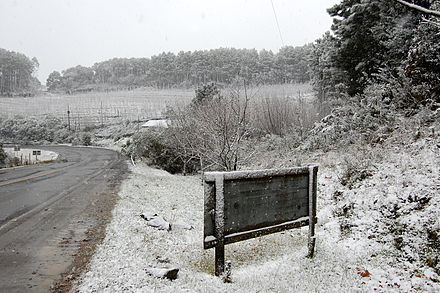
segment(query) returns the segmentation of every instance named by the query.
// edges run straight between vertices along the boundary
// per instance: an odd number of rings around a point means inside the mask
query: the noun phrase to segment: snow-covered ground
[[[33,149],[27,148],[22,148],[18,151],[14,151],[14,148],[4,148],[5,152],[11,157],[23,158],[23,160],[29,160],[29,156],[31,159],[31,163],[45,162],[48,161],[56,160],[58,156],[56,152],[44,150],[37,149],[37,148]],[[38,156],[33,155],[33,151],[41,151],[41,155],[36,155]]]
[[[439,225],[439,156],[436,144],[431,142],[428,146],[422,145],[406,150],[396,149],[373,165],[375,170],[371,176],[349,188],[340,184],[341,170],[340,161],[341,153],[326,153],[313,158],[320,162],[318,194],[318,217],[316,254],[313,259],[307,259],[307,228],[292,230],[232,244],[226,246],[226,259],[232,262],[232,283],[225,283],[214,275],[214,250],[203,250],[203,188],[200,176],[177,176],[140,164],[132,168],[132,174],[123,184],[119,194],[120,198],[113,212],[113,218],[107,229],[106,238],[98,248],[87,271],[72,290],[80,292],[440,292],[440,284],[434,270],[422,264],[416,250],[423,246],[425,229]],[[171,223],[185,223],[194,227],[190,231],[176,226],[170,231],[161,230],[148,226],[146,221],[139,216],[144,212],[155,212]],[[176,280],[159,279],[147,274],[145,268],[150,267],[179,267],[180,271]],[[406,205],[402,204],[412,198],[429,197],[430,205],[420,207],[415,213],[405,212]],[[396,250],[391,229],[397,222],[408,227],[402,235],[402,251]],[[390,211],[389,207],[395,205],[400,213],[394,222],[387,221]],[[350,233],[340,232],[345,220],[350,223]],[[410,260],[401,256],[413,253],[414,257]],[[412,205],[426,202],[415,199]],[[352,207],[344,213],[344,206]]]

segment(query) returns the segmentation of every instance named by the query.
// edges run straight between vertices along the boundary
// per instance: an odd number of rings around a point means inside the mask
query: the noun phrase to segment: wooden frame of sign
[[[205,172],[203,177],[204,181],[204,249],[215,248],[215,274],[218,276],[224,272],[224,245],[285,230],[309,225],[308,250],[308,256],[313,258],[315,243],[316,205],[317,189],[317,179],[318,165],[311,165],[305,167],[248,171],[218,172]]]

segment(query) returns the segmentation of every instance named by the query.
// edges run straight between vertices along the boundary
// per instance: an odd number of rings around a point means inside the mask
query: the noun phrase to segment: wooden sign
[[[249,171],[219,172],[204,172],[204,192],[205,196],[204,219],[204,249],[215,248],[216,260],[215,275],[220,275],[224,270],[224,245],[264,235],[298,227],[309,226],[309,257],[313,257],[315,242],[316,204],[318,166],[314,165],[306,167]]]
[[[33,155],[41,155],[41,150],[33,150]]]

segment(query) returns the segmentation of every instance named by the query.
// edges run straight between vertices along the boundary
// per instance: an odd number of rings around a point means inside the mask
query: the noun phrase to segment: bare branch
[[[424,8],[424,7],[401,0],[394,0],[410,8],[421,12],[431,16],[440,17],[440,11],[433,10]]]
[[[425,23],[430,24],[435,26],[439,28],[440,28],[440,23],[438,22],[433,21],[426,18],[422,18],[424,24]]]

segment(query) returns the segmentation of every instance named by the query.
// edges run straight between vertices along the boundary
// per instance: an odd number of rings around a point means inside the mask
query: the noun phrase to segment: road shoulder
[[[82,273],[86,271],[98,245],[102,242],[106,234],[106,227],[111,220],[114,207],[118,200],[118,194],[121,184],[127,176],[128,171],[126,162],[116,161],[105,175],[100,177],[105,178],[104,182],[98,185],[99,195],[83,212],[84,214],[80,224],[84,224],[88,227],[83,235],[82,239],[65,239],[66,242],[79,242],[78,248],[74,254],[72,262],[62,275],[60,279],[56,280],[51,287],[51,292],[68,292],[72,289],[72,284],[80,277]]]

